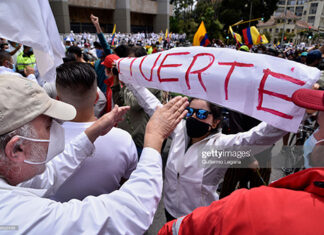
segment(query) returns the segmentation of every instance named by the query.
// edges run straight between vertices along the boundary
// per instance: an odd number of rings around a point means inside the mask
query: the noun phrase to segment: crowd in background
[[[129,110],[115,128],[95,143],[98,159],[96,164],[90,159],[70,178],[49,196],[56,201],[66,202],[74,198],[82,200],[89,194],[96,196],[119,189],[125,182],[132,183],[131,175],[139,161],[148,151],[145,145],[146,128],[154,111],[169,101],[175,94],[158,90],[129,86],[120,81],[115,63],[121,57],[140,57],[176,47],[192,46],[184,34],[142,33],[131,34],[117,33],[115,35],[102,33],[98,17],[91,15],[91,20],[98,33],[94,35],[87,33],[62,35],[62,41],[66,49],[66,53],[63,64],[57,68],[57,76],[56,83],[45,83],[38,74],[36,59],[31,48],[2,38],[0,42],[0,74],[12,73],[16,72],[43,87],[49,96],[73,105],[77,111],[75,119],[62,125],[68,133],[65,141],[70,141],[99,120],[115,110],[115,105],[129,106]],[[161,144],[164,172],[164,200],[165,214],[168,221],[183,217],[200,207],[211,205],[220,198],[226,198],[221,202],[228,203],[227,197],[238,188],[251,188],[270,183],[271,167],[260,167],[262,161],[263,166],[271,164],[271,149],[278,140],[283,139],[284,145],[289,145],[290,134],[247,116],[215,105],[206,101],[193,98],[186,109],[186,120],[178,120],[178,125],[171,138],[165,138]],[[266,146],[258,155],[248,161],[245,169],[226,168],[204,169],[195,165],[199,148],[207,146],[211,143],[220,146],[234,146],[260,144]],[[213,39],[209,46],[243,51],[247,53],[259,53],[294,61],[324,70],[324,61],[322,57],[324,48],[319,45],[308,47],[304,44],[279,46],[269,44],[249,47],[245,45],[226,45],[220,40]],[[321,140],[320,134],[321,116],[299,145],[305,144],[305,152],[300,155],[305,164],[283,168],[284,173],[289,174],[303,169],[321,165],[322,161],[317,158],[311,159],[310,155],[317,141]],[[144,217],[142,222],[137,219],[132,226],[137,231],[145,231],[153,218],[146,218],[152,211],[142,211],[138,212]],[[103,180],[95,180],[95,176],[102,177],[107,173],[100,170],[100,164],[109,165],[113,161],[115,165],[111,167],[105,179],[110,179],[109,187],[104,186]],[[21,183],[27,186],[40,187],[39,178]],[[320,81],[314,85],[314,89],[321,90],[324,82]],[[316,110],[308,110],[309,117],[318,115]],[[312,138],[316,139],[310,147],[307,140]],[[105,158],[105,153],[110,151],[112,158]],[[157,206],[153,199],[149,206]],[[138,194],[143,194],[140,189],[136,189]],[[170,228],[165,227],[165,232],[170,232]],[[128,222],[133,219],[130,213]],[[89,174],[91,168],[95,173]],[[123,199],[121,194],[117,201]],[[179,167],[182,163],[187,167]],[[113,225],[118,227],[118,221]]]

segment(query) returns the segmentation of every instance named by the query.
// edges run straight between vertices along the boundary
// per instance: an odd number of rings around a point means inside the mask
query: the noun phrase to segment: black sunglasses
[[[188,112],[186,116],[186,117],[190,117],[195,113],[196,113],[196,117],[201,120],[203,120],[207,118],[209,113],[210,114],[212,113],[208,111],[203,109],[196,109],[189,107],[186,108],[186,109]]]

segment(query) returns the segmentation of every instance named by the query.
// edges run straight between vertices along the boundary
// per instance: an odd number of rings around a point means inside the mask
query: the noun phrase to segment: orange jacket
[[[245,189],[238,190],[221,200],[213,202],[210,206],[198,208],[188,215],[169,222],[159,231],[159,235],[170,235],[199,234],[206,235],[211,234],[252,235],[256,234],[269,235],[292,234],[296,235],[303,234],[324,234],[324,168],[311,168],[283,178],[269,185],[269,187],[263,186],[249,190]]]

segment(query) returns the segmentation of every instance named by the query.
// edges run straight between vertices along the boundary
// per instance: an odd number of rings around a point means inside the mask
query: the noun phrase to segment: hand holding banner
[[[230,49],[220,48],[188,47],[187,48],[178,48],[138,58],[122,58],[116,63],[120,72],[119,79],[126,83],[136,84],[147,87],[180,93],[190,96],[200,98],[243,113],[268,123],[278,128],[291,132],[296,132],[305,111],[292,103],[291,98],[294,91],[301,88],[310,88],[320,78],[320,70],[298,63],[267,55],[247,53]]]

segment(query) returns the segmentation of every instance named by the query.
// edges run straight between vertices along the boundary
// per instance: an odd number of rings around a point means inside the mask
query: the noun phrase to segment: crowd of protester
[[[324,190],[324,171],[320,167],[324,166],[321,149],[324,137],[323,125],[324,97],[322,80],[318,81],[312,89],[301,91],[292,98],[295,104],[308,109],[301,127],[310,116],[315,122],[301,142],[295,144],[304,145],[304,151],[300,154],[302,163],[282,167],[285,174],[292,174],[265,187],[259,187],[270,183],[272,150],[274,144],[282,138],[284,147],[292,143],[293,135],[246,115],[219,107],[207,101],[195,98],[180,97],[164,91],[125,84],[120,81],[114,61],[124,57],[140,57],[175,47],[190,46],[185,34],[161,34],[148,33],[105,35],[100,26],[98,17],[91,14],[90,18],[96,31],[96,35],[85,33],[64,35],[63,40],[66,50],[64,63],[56,68],[56,83],[47,83],[40,77],[32,48],[4,39],[0,41],[0,198],[3,205],[0,214],[2,224],[19,225],[19,233],[38,233],[77,234],[82,233],[107,234],[143,234],[151,224],[163,191],[165,214],[168,223],[160,230],[160,234],[300,234],[307,230],[311,234],[323,234]],[[225,47],[250,53],[261,53],[324,69],[323,48],[317,45],[307,49],[304,44],[281,47],[269,44],[249,47],[245,45],[226,45],[220,40],[212,40],[211,47]],[[261,145],[255,157],[246,160],[244,168],[235,167],[227,168],[204,168],[197,165],[199,150],[209,146],[238,147]],[[282,150],[283,157],[288,159],[292,156]]]

